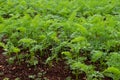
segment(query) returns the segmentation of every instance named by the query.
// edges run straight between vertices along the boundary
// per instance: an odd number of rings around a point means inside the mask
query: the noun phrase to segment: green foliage
[[[88,69],[86,65],[79,62],[74,62],[76,63],[72,63],[71,67],[73,71],[74,70],[77,69],[81,71],[87,71],[87,69]]]
[[[113,80],[119,80],[120,78],[119,74],[120,76],[120,70],[114,67],[107,67],[109,68],[105,69],[103,73],[105,74],[103,75],[113,78]]]
[[[34,66],[38,64],[38,60],[37,59],[33,54],[30,59],[31,60],[26,61],[31,65],[35,65]]]
[[[0,47],[1,47],[5,48],[5,44],[1,42],[0,43]]]
[[[120,71],[120,62],[119,64],[120,58],[120,54],[118,53],[117,53],[113,52],[115,53],[110,53],[110,54],[107,59],[107,63],[106,64],[110,67],[114,67],[119,69]]]
[[[109,50],[114,51],[116,51],[114,52],[119,51],[120,43],[120,41],[118,40],[108,40],[106,43],[107,46],[105,47]]]
[[[72,58],[72,54],[71,53],[66,51],[67,52],[65,52],[60,53],[64,55],[68,58]]]
[[[5,80],[9,80],[9,78],[5,77],[7,78],[2,79]]]
[[[24,47],[25,48],[29,48],[35,44],[36,43],[38,43],[34,40],[29,38],[25,38],[21,39],[18,41],[19,45]]]
[[[102,75],[105,73],[105,75],[109,77],[113,76],[111,77],[116,80],[120,78],[118,78],[118,73],[114,72],[114,70],[118,72],[119,72],[120,66],[119,61],[120,63],[120,53],[119,55],[120,47],[120,0],[56,0],[4,0],[0,0],[0,47],[4,49],[4,54],[8,57],[7,61],[12,64],[16,59],[19,63],[23,61],[29,65],[36,66],[41,60],[37,59],[39,58],[41,59],[45,57],[45,59],[42,63],[45,65],[53,66],[52,65],[53,60],[57,61],[60,59],[65,59],[65,61],[68,65],[73,73],[76,75],[76,79],[80,80],[79,79],[79,75],[83,73],[85,73],[88,80],[95,80],[99,79],[102,80],[104,76]],[[110,72],[110,74],[106,74],[106,72]],[[104,73],[101,73],[103,70],[104,72]],[[114,74],[111,74],[112,71]]]
[[[103,56],[103,52],[99,51],[93,51],[92,53],[91,60],[92,62],[96,62],[98,60]]]

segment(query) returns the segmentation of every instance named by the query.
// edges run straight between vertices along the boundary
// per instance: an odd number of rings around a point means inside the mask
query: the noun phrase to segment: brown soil
[[[51,67],[49,66],[43,65],[45,64],[40,64],[40,63],[36,66],[29,66],[28,68],[27,64],[24,63],[24,61],[21,65],[13,64],[8,64],[6,60],[7,60],[7,57],[2,54],[3,51],[0,47],[0,80],[3,80],[5,78],[10,78],[10,80],[15,80],[15,78],[20,78],[22,80],[35,80],[29,77],[30,75],[35,76],[35,78],[40,78],[37,80],[46,80],[43,78],[46,78],[50,80],[65,80],[66,77],[71,76],[71,74],[70,70],[69,70],[64,67],[66,67],[66,63],[65,65],[64,61],[61,60],[57,62],[54,61],[52,66]],[[40,76],[38,75],[39,73],[40,75]],[[42,75],[43,74],[45,75]]]
[[[39,63],[37,66],[30,66],[28,67],[26,63],[23,62],[21,65],[15,64],[8,64],[6,60],[7,60],[7,57],[2,54],[3,51],[1,47],[0,49],[0,80],[3,80],[5,78],[9,78],[9,80],[15,80],[15,78],[20,78],[20,80],[36,80],[34,79],[39,80],[47,80],[44,78],[47,78],[49,80],[64,80],[68,77],[70,77],[68,76],[72,77],[72,80],[75,80],[75,76],[74,75],[73,76],[71,72],[65,63],[65,61],[63,60],[59,60],[58,62],[54,61],[53,62],[52,66],[49,66],[44,64],[40,62]],[[80,74],[81,80],[85,80],[85,74],[81,74],[81,76]],[[113,79],[106,78],[104,79],[102,80],[111,80]],[[33,76],[34,78],[31,77],[30,79],[30,76]],[[39,79],[36,79],[37,78]]]

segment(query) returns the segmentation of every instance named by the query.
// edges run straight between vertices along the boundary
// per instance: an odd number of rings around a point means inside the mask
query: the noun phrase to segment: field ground
[[[120,80],[120,0],[0,0],[0,80]]]

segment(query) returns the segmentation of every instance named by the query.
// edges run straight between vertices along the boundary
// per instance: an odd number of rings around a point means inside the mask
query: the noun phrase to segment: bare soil
[[[58,62],[54,61],[53,62],[52,66],[49,66],[44,64],[40,62],[39,63],[38,65],[34,66],[27,66],[27,64],[23,62],[23,63],[20,64],[22,65],[14,64],[8,64],[7,59],[7,57],[6,56],[2,54],[3,50],[4,49],[0,48],[0,80],[3,80],[5,78],[9,78],[9,80],[15,80],[16,78],[20,78],[20,80],[34,80],[38,78],[38,80],[45,80],[46,77],[49,80],[64,80],[68,77],[70,76],[73,80],[75,80],[75,75],[72,74],[71,70],[69,70],[69,69],[65,63],[65,61],[63,60],[59,60]],[[80,74],[81,80],[85,80],[85,74],[81,74],[81,76]],[[102,79],[105,80],[111,80],[113,79],[107,78]],[[33,78],[29,76],[33,76],[35,78]]]

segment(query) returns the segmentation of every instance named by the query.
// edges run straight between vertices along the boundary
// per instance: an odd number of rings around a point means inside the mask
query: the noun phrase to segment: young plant
[[[119,69],[120,71],[120,62],[119,64],[120,60],[120,54],[116,52],[113,52],[112,54],[111,52],[107,58],[107,60],[106,64],[110,67],[114,67]]]
[[[120,70],[117,68],[113,67],[109,67],[103,71],[103,74],[106,76],[113,78],[113,80],[119,80],[120,78]]]
[[[33,47],[31,46],[35,46],[33,45],[37,43],[38,42],[34,40],[29,38],[22,38],[24,39],[20,39],[18,42],[19,46],[21,46],[25,49],[28,49],[26,48],[30,49]]]
[[[38,60],[35,56],[35,53],[30,53],[29,56],[30,54],[30,59],[26,61],[29,65],[27,66],[31,65],[29,66],[36,66],[38,64]]]
[[[73,74],[77,75],[76,76],[76,80],[79,80],[79,77],[80,73],[81,73],[87,70],[87,65],[84,64],[80,62],[76,61],[71,64],[70,65],[71,70],[73,70]]]

